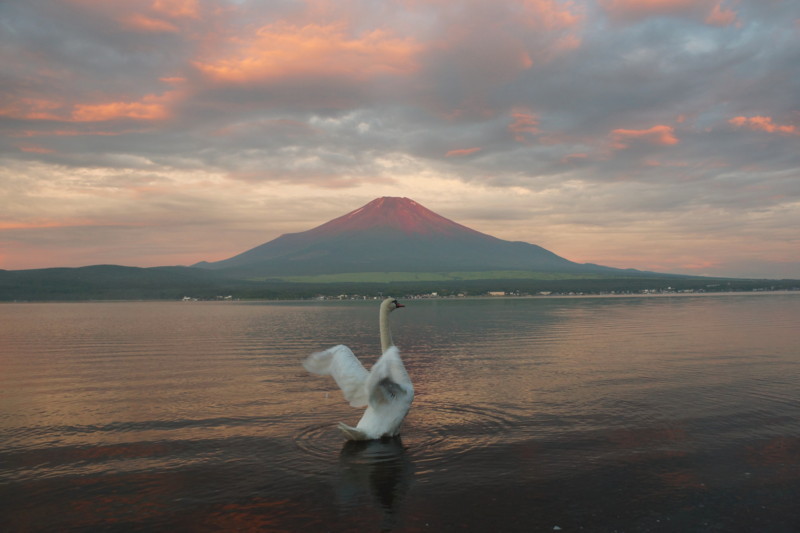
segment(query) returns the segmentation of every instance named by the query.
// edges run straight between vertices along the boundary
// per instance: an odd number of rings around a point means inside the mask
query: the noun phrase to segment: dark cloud
[[[204,219],[222,234],[239,233],[242,246],[266,224],[271,227],[262,240],[288,230],[298,231],[354,208],[380,193],[410,196],[516,240],[556,239],[560,233],[577,250],[581,229],[589,255],[598,251],[591,227],[616,232],[648,218],[648,228],[664,236],[669,228],[692,243],[711,235],[737,232],[749,247],[785,266],[797,260],[780,252],[797,240],[768,245],[777,227],[798,222],[800,150],[800,49],[797,16],[791,1],[765,0],[637,3],[629,0],[457,2],[415,1],[156,2],[137,0],[108,3],[72,0],[60,2],[7,2],[0,5],[3,71],[0,75],[0,152],[5,161],[0,183],[0,240],[16,243],[0,259],[14,266],[11,256],[61,237],[80,245],[78,236],[46,227],[74,227],[74,219],[93,229],[98,249],[144,212],[155,228],[169,226],[186,240]],[[152,232],[137,229],[137,247],[155,259],[165,250]],[[302,206],[314,216],[302,223],[292,206]],[[544,229],[526,238],[525,225]]]

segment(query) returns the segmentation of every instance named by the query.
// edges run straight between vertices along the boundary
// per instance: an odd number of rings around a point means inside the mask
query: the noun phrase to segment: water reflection
[[[335,422],[358,419],[333,383],[313,382],[299,363],[316,347],[345,342],[359,353],[378,353],[373,303],[287,304],[155,303],[0,305],[0,520],[8,531],[70,531],[74,530],[281,531],[554,531],[658,531],[739,530],[800,531],[796,502],[800,487],[800,404],[797,399],[800,293],[791,295],[713,297],[416,301],[398,319],[396,338],[418,393],[399,440],[343,444]]]
[[[382,512],[382,530],[386,531],[395,528],[402,503],[411,486],[414,473],[414,465],[399,436],[372,441],[346,441],[340,453],[336,491],[341,505],[351,510],[356,509],[366,498]]]

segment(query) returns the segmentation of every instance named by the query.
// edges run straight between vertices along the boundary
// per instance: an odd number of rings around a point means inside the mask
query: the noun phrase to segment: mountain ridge
[[[642,273],[627,276],[618,274],[595,275],[541,274],[517,272],[486,272],[486,277],[463,275],[468,273],[450,272],[438,277],[423,273],[418,277],[407,275],[402,279],[391,280],[381,274],[352,276],[350,281],[339,279],[268,280],[260,281],[232,278],[224,272],[177,266],[169,267],[132,267],[117,265],[92,265],[84,267],[61,267],[25,270],[0,270],[0,302],[32,301],[180,300],[187,296],[209,300],[232,299],[285,300],[324,296],[335,297],[344,293],[377,296],[381,294],[414,295],[436,292],[441,295],[467,294],[480,295],[492,291],[516,292],[533,294],[543,291],[559,294],[571,293],[602,294],[623,292],[627,294],[660,291],[720,292],[731,291],[797,290],[799,280],[740,280],[721,278],[695,278],[669,274],[649,275]]]
[[[286,234],[222,261],[198,263],[192,266],[256,277],[272,277],[367,272],[427,272],[521,270],[579,273],[629,273],[638,271],[616,269],[599,265],[575,263],[537,245],[520,241],[507,241],[478,231],[441,216],[411,199],[403,197],[380,197],[361,207],[306,231]]]

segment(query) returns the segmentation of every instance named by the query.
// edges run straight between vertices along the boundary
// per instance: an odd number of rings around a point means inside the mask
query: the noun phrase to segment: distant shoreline
[[[649,298],[755,296],[800,295],[800,290],[758,290],[754,291],[728,291],[694,292],[609,294],[587,294],[509,295],[498,296],[488,295],[445,296],[434,297],[406,296],[396,296],[400,299],[408,301],[420,301],[511,300],[566,299],[594,299]],[[57,304],[144,303],[215,304],[252,303],[285,304],[299,303],[306,304],[318,304],[322,305],[340,303],[373,302],[382,297],[374,297],[346,298],[333,298],[319,299],[315,298],[293,299],[250,299],[246,298],[229,300],[201,299],[186,301],[179,299],[114,299],[60,300],[38,300],[0,301],[0,305],[27,304]]]

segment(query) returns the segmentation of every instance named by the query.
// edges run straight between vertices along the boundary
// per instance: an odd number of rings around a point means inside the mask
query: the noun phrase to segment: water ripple
[[[510,406],[471,405],[431,400],[415,401],[401,433],[401,442],[410,459],[419,467],[418,476],[423,476],[432,470],[447,468],[460,461],[462,457],[480,449],[487,448],[499,442],[507,442],[524,418],[520,411]],[[295,445],[310,459],[304,471],[311,471],[320,464],[329,463],[346,442],[335,423],[323,423],[315,422],[302,427],[293,437]],[[381,455],[373,455],[369,457],[370,462],[381,461]],[[394,452],[386,455],[385,460],[394,460]]]

